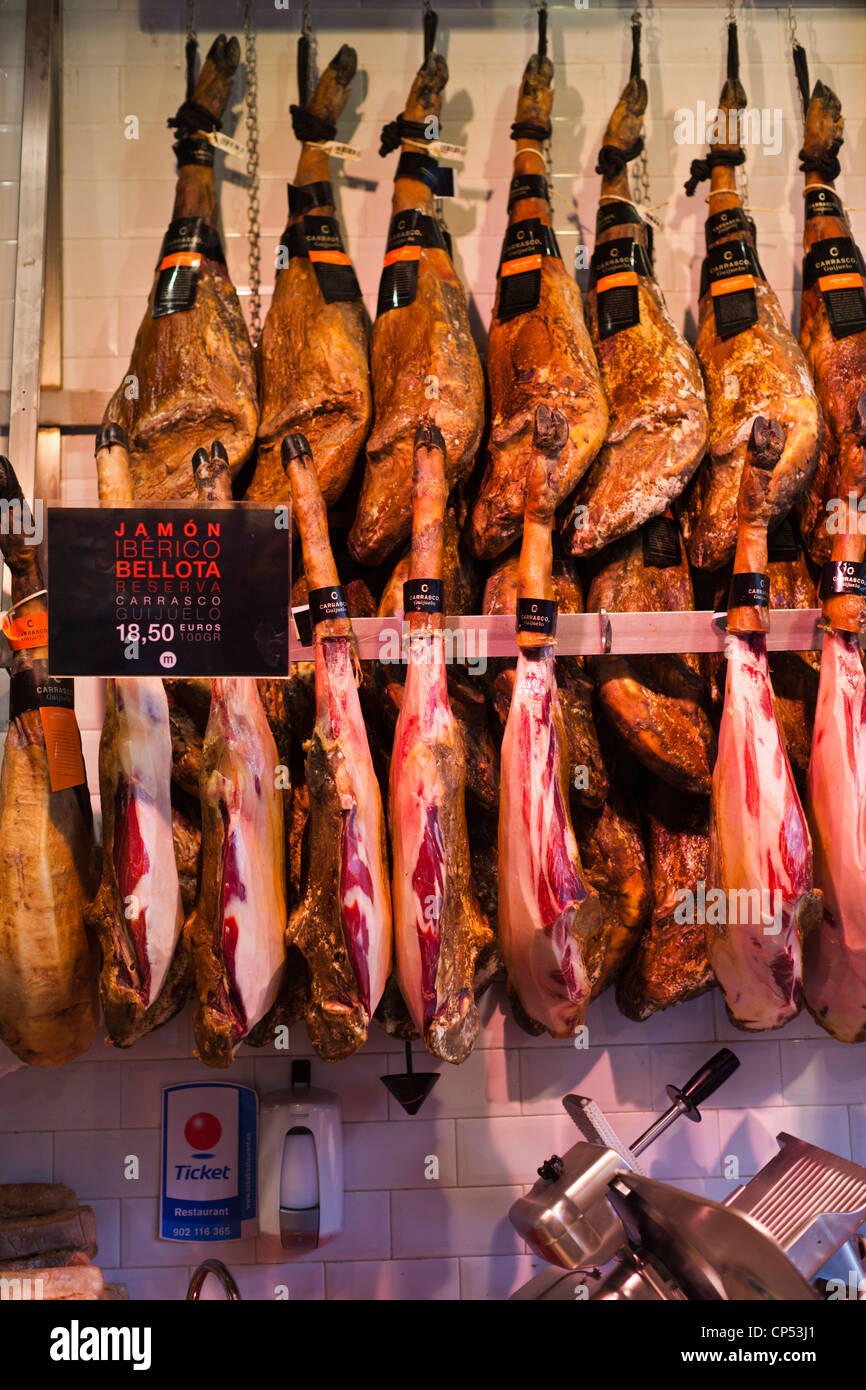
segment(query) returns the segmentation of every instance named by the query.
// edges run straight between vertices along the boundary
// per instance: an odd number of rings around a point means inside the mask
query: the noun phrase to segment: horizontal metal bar
[[[725,641],[724,616],[707,611],[688,612],[631,612],[599,614],[559,614],[555,647],[559,655],[604,655],[603,620],[610,620],[610,655],[636,655],[696,652],[724,652]],[[453,659],[474,662],[483,657],[514,657],[517,651],[514,616],[462,615],[445,617],[444,626],[451,642]],[[790,610],[773,610],[767,640],[768,650],[821,650],[820,609]],[[364,618],[352,622],[362,659],[396,659],[402,639],[402,629],[394,619]],[[290,630],[290,660],[299,661],[312,660],[313,648],[301,646]]]
[[[46,427],[96,431],[100,425],[109,396],[109,392],[93,390],[55,389],[42,389],[39,404],[39,426]],[[11,397],[9,392],[0,392],[0,420],[6,420],[9,415]]]

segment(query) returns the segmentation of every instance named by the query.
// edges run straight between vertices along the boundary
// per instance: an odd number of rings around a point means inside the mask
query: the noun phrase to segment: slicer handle
[[[714,1093],[733,1073],[740,1065],[739,1060],[734,1053],[724,1047],[705,1063],[681,1088],[670,1084],[666,1086],[666,1092],[672,1102],[678,1102],[683,1108],[681,1112],[689,1119],[696,1122],[700,1120],[698,1107]]]

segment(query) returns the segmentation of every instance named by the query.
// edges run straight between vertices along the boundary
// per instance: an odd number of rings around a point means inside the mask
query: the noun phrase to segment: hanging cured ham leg
[[[826,85],[818,81],[807,104],[801,166],[805,174],[804,266],[799,340],[813,376],[824,417],[825,438],[813,484],[803,501],[801,527],[813,558],[822,562],[830,557],[831,537],[825,526],[828,504],[841,497],[840,474],[859,469],[860,443],[853,431],[858,397],[866,379],[866,303],[861,258],[852,237],[850,223],[833,184],[841,171],[837,155],[842,143],[843,121],[839,99]]]
[[[556,1037],[571,1036],[583,1021],[593,985],[603,961],[602,912],[597,893],[585,884],[569,809],[567,742],[557,690],[552,629],[554,619],[551,534],[555,499],[549,479],[553,461],[564,446],[569,426],[562,413],[538,406],[533,447],[527,470],[526,506],[519,581],[517,674],[502,746],[499,833],[499,939],[510,982],[526,1012]]]
[[[100,995],[109,1038],[117,1046],[127,1046],[174,1015],[186,999],[190,982],[187,950],[178,947],[184,916],[174,850],[171,801],[172,741],[168,703],[162,680],[154,676],[107,681],[105,718],[100,743],[99,769],[103,832],[102,872],[99,891],[86,917],[101,946]],[[101,503],[116,506],[131,503],[133,495],[126,442],[118,426],[97,436],[97,467]]]
[[[728,669],[718,757],[712,778],[706,941],[708,958],[722,989],[731,1019],[746,1031],[781,1027],[798,1013],[802,1004],[802,940],[820,917],[820,896],[812,893],[812,853],[809,833],[775,714],[766,648],[767,568],[767,525],[772,512],[772,473],[784,451],[784,435],[778,421],[754,421],[740,487],[737,547],[728,612]],[[723,904],[710,905],[710,889],[722,890]]]
[[[653,273],[648,229],[631,200],[627,163],[640,152],[648,89],[640,73],[639,47],[640,23],[633,25],[634,52],[631,75],[607,127],[597,169],[603,176],[587,307],[588,321],[610,410],[610,426],[604,445],[580,485],[565,533],[575,555],[590,554],[663,512],[679,496],[694,473],[705,451],[708,427],[704,389],[698,362],[671,319]]]
[[[827,629],[823,641],[820,680],[808,781],[809,811],[815,849],[815,882],[823,893],[823,915],[819,927],[807,937],[804,950],[806,1003],[818,1022],[841,1042],[866,1042],[866,687],[859,638],[863,625],[863,563],[866,538],[859,530],[860,506],[866,493],[866,393],[859,398],[853,429],[845,432],[858,443],[857,457],[846,447],[841,475],[846,511],[846,528],[833,538],[832,559],[826,568],[823,608]]]
[[[185,929],[194,961],[198,1003],[194,1023],[198,1055],[210,1066],[230,1066],[236,1048],[265,1016],[278,998],[285,965],[285,932],[287,911],[283,799],[276,782],[277,750],[254,679],[215,678],[212,685],[211,705],[202,751],[200,785],[202,820],[202,862],[198,900]],[[229,467],[225,451],[216,443],[209,458],[202,449],[193,459],[199,500],[213,502],[230,499]]]
[[[302,435],[288,435],[283,444],[283,461],[290,480],[296,521],[300,534],[314,630],[316,723],[307,751],[306,778],[310,808],[310,856],[303,899],[289,919],[288,942],[299,947],[309,967],[311,995],[307,1011],[307,1023],[312,1043],[323,1059],[338,1060],[354,1053],[366,1040],[369,1023],[384,991],[391,965],[392,923],[383,810],[356,686],[352,630],[329,543],[326,512],[307,442]]]
[[[289,489],[280,458],[281,440],[288,431],[302,430],[310,442],[326,504],[337,500],[348,481],[368,431],[372,411],[366,314],[356,276],[342,245],[330,177],[330,159],[321,142],[331,135],[348,100],[357,62],[356,51],[344,44],[323,72],[307,109],[293,108],[296,129],[305,135],[293,186],[289,186],[289,221],[280,246],[290,259],[278,272],[273,299],[263,327],[259,358],[261,411],[255,471],[245,497],[275,504],[287,500]]]
[[[607,656],[590,659],[597,678],[600,704],[609,722],[639,760],[649,769],[682,792],[709,793],[715,749],[715,733],[707,711],[705,685],[699,663],[692,654],[676,656]],[[691,576],[677,525],[674,519],[660,516],[647,523],[640,533],[633,533],[612,544],[604,553],[587,595],[587,611],[636,612],[693,610],[694,600]]]
[[[221,124],[241,52],[237,40],[220,35],[210,48],[190,102],[183,103],[176,118],[178,177],[172,220],[165,237],[145,317],[139,329],[127,373],[105,410],[103,429],[118,423],[128,436],[130,466],[136,499],[194,498],[195,493],[189,461],[195,449],[218,437],[225,443],[233,474],[239,470],[254,445],[258,415],[255,372],[251,344],[235,290],[228,277],[220,239],[213,167],[214,149],[203,136]]]
[[[395,178],[390,227],[371,346],[375,422],[367,445],[366,469],[356,517],[349,537],[349,550],[366,565],[382,563],[411,532],[414,437],[418,419],[429,416],[442,433],[446,447],[446,474],[449,489],[466,478],[474,462],[484,421],[484,384],[481,364],[471,335],[465,290],[456,273],[432,199],[439,166],[424,150],[434,117],[437,124],[448,72],[444,57],[431,52],[415,79],[403,114],[383,131],[382,154],[402,145]]]
[[[653,778],[649,782],[645,820],[652,884],[653,912],[615,989],[619,1010],[634,1021],[644,1021],[657,1011],[692,1000],[713,987],[715,980],[707,958],[704,925],[695,919],[694,903],[701,884],[706,885],[708,848],[708,798],[684,795],[672,797],[666,785]],[[688,901],[680,897],[683,889],[691,894],[691,911],[683,910]]]
[[[471,543],[478,557],[497,557],[520,533],[523,522],[527,460],[532,450],[535,409],[540,400],[564,413],[569,429],[568,440],[553,468],[551,483],[557,505],[569,496],[603,443],[608,422],[607,407],[592,346],[584,320],[580,289],[563,264],[553,230],[543,146],[550,133],[554,67],[546,54],[533,54],[523,75],[512,132],[516,140],[513,177],[509,191],[508,224],[497,281],[497,295],[488,339],[487,366],[491,405],[491,425],[486,468],[471,519]],[[539,268],[525,269],[527,254],[539,261]]]
[[[410,631],[409,660],[390,768],[390,813],[393,856],[393,911],[397,978],[407,1007],[429,1051],[451,1063],[463,1062],[472,1049],[481,1026],[474,996],[475,961],[480,949],[491,939],[472,888],[465,806],[466,756],[462,734],[449,704],[442,625],[441,588],[444,518],[446,498],[444,443],[437,428],[422,423],[415,440],[413,529],[410,582],[403,597]]]
[[[65,683],[61,708],[40,708],[46,697],[37,698],[36,682],[46,682],[47,646],[17,648],[11,666],[10,715],[0,780],[0,1039],[24,1062],[37,1066],[60,1065],[82,1054],[92,1042],[97,1024],[97,973],[85,929],[85,908],[95,889],[93,830],[89,799],[80,761],[80,740],[71,711],[72,682]],[[2,527],[0,549],[12,575],[13,622],[19,629],[48,621],[37,547],[28,543],[21,528]],[[49,756],[52,746],[66,765],[78,758],[83,783],[53,790]],[[26,505],[8,459],[0,458],[0,500],[14,507]]]
[[[736,186],[735,168],[746,159],[740,140],[739,113],[746,109],[746,96],[739,79],[735,24],[729,27],[728,75],[719,103],[726,138],[713,146],[707,159],[694,161],[686,190],[691,196],[701,180],[710,177],[709,214],[705,226],[707,253],[702,272],[697,352],[705,378],[710,420],[709,451],[682,502],[681,521],[691,562],[699,568],[715,570],[731,559],[737,540],[737,499],[753,419],[760,414],[779,420],[785,435],[784,450],[771,476],[769,526],[779,523],[809,482],[816,466],[821,426],[820,409],[803,355],[789,328],[777,298],[766,281],[757,258],[753,224],[746,218]]]

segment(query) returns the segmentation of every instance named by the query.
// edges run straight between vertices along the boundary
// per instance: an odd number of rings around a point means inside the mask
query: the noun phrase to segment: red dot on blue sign
[[[184,1129],[184,1135],[192,1150],[197,1151],[213,1149],[219,1141],[222,1132],[221,1125],[217,1117],[207,1112],[199,1112],[189,1118]]]

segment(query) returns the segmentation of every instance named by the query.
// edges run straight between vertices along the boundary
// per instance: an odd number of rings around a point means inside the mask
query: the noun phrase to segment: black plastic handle
[[[677,1087],[672,1084],[666,1085],[666,1093],[673,1103],[679,1102],[685,1107],[684,1114],[693,1121],[700,1121],[698,1107],[706,1100],[738,1069],[740,1062],[733,1052],[724,1047],[712,1057],[681,1087]]]

